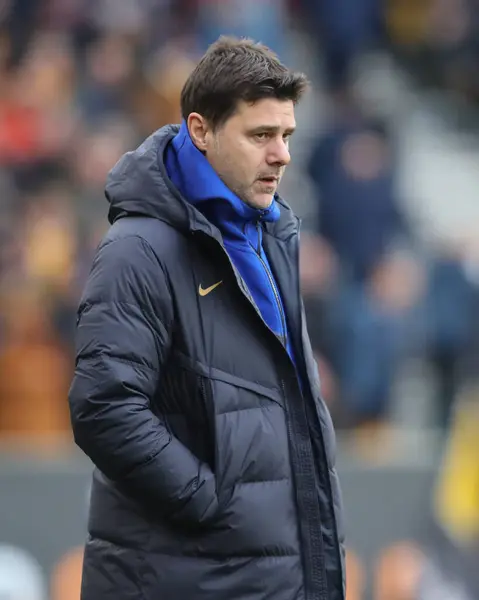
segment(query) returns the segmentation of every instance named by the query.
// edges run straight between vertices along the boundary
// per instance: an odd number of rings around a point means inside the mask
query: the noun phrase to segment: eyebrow
[[[249,132],[254,135],[254,134],[262,132],[277,133],[281,130],[279,126],[269,125],[263,125],[254,128]],[[297,127],[290,127],[286,129],[284,133],[288,135],[292,135]]]

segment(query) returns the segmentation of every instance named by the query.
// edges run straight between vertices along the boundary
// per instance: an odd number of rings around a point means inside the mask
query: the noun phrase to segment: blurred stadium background
[[[184,80],[207,45],[222,32],[250,36],[271,46],[287,64],[307,72],[314,88],[297,112],[298,130],[292,145],[293,159],[281,188],[303,219],[302,279],[308,322],[322,377],[323,393],[338,429],[338,462],[343,484],[348,532],[348,600],[472,600],[479,597],[479,366],[479,0],[0,0],[0,599],[5,600],[78,600],[82,545],[85,536],[90,464],[72,445],[66,398],[72,373],[75,309],[95,247],[107,225],[103,190],[106,174],[120,156],[164,123],[179,122],[179,94]]]

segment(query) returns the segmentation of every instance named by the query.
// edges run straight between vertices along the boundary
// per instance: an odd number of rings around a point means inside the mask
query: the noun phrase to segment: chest
[[[181,246],[181,262],[185,269],[173,269],[169,272],[176,322],[174,342],[175,350],[209,369],[216,369],[234,376],[267,385],[276,385],[283,371],[289,368],[290,361],[283,339],[272,331],[261,314],[250,290],[228,254],[216,241],[203,239],[200,243],[194,240]],[[289,309],[291,327],[296,327],[295,314],[299,301],[290,291],[282,304]],[[289,259],[286,253],[282,258],[284,264],[277,267],[285,272]],[[277,284],[279,293],[281,282],[285,286],[285,281],[281,279]]]

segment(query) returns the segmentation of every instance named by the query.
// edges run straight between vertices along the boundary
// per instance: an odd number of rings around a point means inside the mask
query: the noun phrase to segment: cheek
[[[223,156],[223,160],[227,161],[228,169],[238,182],[246,186],[256,175],[256,168],[251,151],[248,148],[241,146],[235,148],[235,151],[229,152],[227,157]]]
[[[241,152],[238,156],[238,163],[240,166],[245,182],[254,182],[259,173],[264,170],[264,160],[262,154],[258,152],[258,149],[249,145],[241,148]]]
[[[214,168],[222,175],[224,180],[232,187],[237,190],[244,190],[252,186],[262,168],[261,158],[258,154],[258,149],[246,140],[238,139],[233,141],[229,140],[227,144],[223,139],[217,146],[214,153],[214,161],[211,161]]]

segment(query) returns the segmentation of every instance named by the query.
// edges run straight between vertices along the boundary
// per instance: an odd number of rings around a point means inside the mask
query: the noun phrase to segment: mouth
[[[259,181],[268,185],[277,185],[279,180],[279,178],[275,176],[265,176],[267,177],[263,177],[259,178]]]

